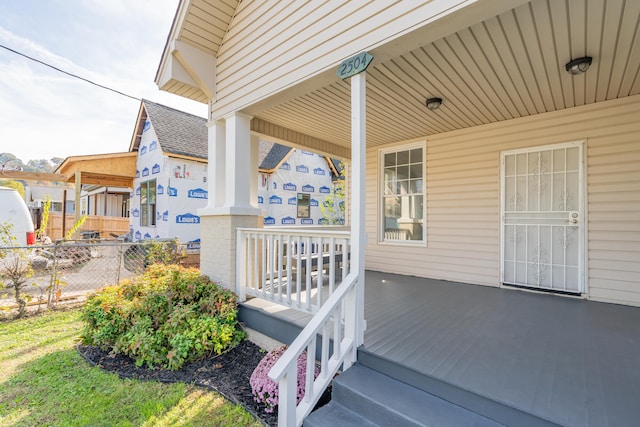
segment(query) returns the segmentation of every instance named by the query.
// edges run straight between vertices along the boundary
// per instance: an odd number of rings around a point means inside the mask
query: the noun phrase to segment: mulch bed
[[[159,369],[148,369],[144,367],[137,367],[134,360],[124,355],[113,355],[96,347],[80,345],[77,347],[79,352],[88,362],[105,370],[117,374],[122,378],[128,378],[146,381],[156,381],[169,383],[180,382],[192,384],[216,391],[232,402],[241,405],[260,420],[266,426],[277,426],[277,407],[273,414],[265,412],[265,406],[254,400],[249,382],[252,372],[266,353],[258,346],[248,340],[244,340],[239,345],[227,352],[220,355],[215,355],[184,365],[180,370],[174,371]],[[320,400],[318,407],[330,400],[330,388]]]

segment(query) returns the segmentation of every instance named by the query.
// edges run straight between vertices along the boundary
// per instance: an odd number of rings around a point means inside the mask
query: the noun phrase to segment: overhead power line
[[[112,88],[108,87],[72,73],[66,71],[52,65],[41,60],[37,59],[15,50],[1,44],[0,43],[0,47],[30,60],[41,64],[45,66],[67,75],[73,77],[91,84],[104,89],[111,91],[123,96],[134,99],[141,102],[141,98],[133,96]]]

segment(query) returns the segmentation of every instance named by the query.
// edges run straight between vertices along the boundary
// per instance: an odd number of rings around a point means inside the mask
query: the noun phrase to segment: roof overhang
[[[165,45],[155,79],[157,86],[162,90],[197,101],[205,103],[215,98],[216,55],[233,17],[239,0],[181,0]]]
[[[76,173],[80,172],[81,183],[105,186],[111,186],[132,188],[136,170],[136,166],[137,152],[125,152],[123,153],[116,153],[81,156],[75,156],[67,157],[56,169],[55,173],[64,177],[66,182],[74,182]]]

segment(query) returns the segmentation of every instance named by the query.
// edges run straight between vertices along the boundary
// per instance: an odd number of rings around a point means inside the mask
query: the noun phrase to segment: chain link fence
[[[147,266],[155,263],[176,264],[199,267],[199,254],[192,250],[187,250],[186,244],[180,244],[173,240],[158,240],[133,243],[126,243],[119,240],[98,240],[62,241],[51,245],[20,247],[0,247],[0,308],[11,309],[17,306],[14,291],[16,281],[21,282],[20,291],[28,302],[29,306],[54,306],[62,302],[75,301],[80,302],[90,293],[108,285],[116,284],[121,280],[141,274]]]

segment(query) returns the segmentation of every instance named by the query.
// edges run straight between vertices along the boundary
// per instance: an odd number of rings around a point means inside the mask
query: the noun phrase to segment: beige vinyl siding
[[[343,60],[359,52],[372,49],[423,26],[430,24],[463,7],[476,4],[467,0],[436,0],[425,2],[391,0],[335,2],[283,0],[275,2],[241,2],[218,52],[217,61],[217,96],[213,108],[214,119],[235,110],[240,109],[311,77],[326,71],[335,72],[334,68]],[[442,37],[442,31],[456,31],[452,23],[435,25],[428,35],[434,39]],[[490,16],[489,6],[502,10],[508,2],[495,1],[484,9],[473,8]],[[471,14],[458,24],[461,28],[477,20],[477,14]],[[422,45],[429,40],[420,40]]]
[[[500,286],[500,151],[585,140],[586,163],[587,243],[587,296],[594,300],[640,305],[640,95],[626,98],[518,119],[427,137],[426,167],[427,205],[427,247],[379,243],[378,147],[367,151],[367,229],[369,241],[367,249],[367,269],[493,286]]]

